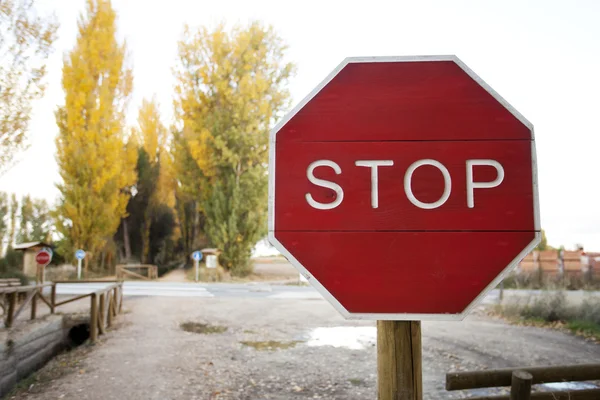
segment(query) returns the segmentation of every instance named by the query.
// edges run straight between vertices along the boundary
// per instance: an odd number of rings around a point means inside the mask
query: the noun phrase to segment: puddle
[[[555,391],[566,391],[588,389],[595,389],[599,387],[591,383],[583,382],[557,382],[553,383],[545,383],[538,386]]]
[[[282,350],[289,349],[294,347],[302,341],[296,341],[284,342],[269,340],[271,341],[241,341],[240,343],[245,346],[251,347],[259,351],[270,351],[282,349]]]
[[[340,327],[322,327],[316,328],[309,332],[309,338],[306,345],[313,347],[320,346],[331,346],[340,348],[346,348],[354,350],[359,350],[374,346],[376,345],[376,327],[350,327],[342,326]]]
[[[227,331],[227,327],[223,326],[192,322],[186,322],[180,324],[180,328],[185,331],[188,332],[202,334],[218,334],[223,333]]]

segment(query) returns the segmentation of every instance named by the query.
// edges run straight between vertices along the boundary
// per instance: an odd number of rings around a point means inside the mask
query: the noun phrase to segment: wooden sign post
[[[541,240],[533,126],[456,56],[347,58],[272,129],[270,136],[269,185],[269,240],[345,318],[378,320],[379,400],[416,400],[422,397],[420,321],[425,320],[462,320]]]
[[[378,382],[378,400],[422,400],[422,363],[421,340],[421,321],[377,321],[377,360]]]

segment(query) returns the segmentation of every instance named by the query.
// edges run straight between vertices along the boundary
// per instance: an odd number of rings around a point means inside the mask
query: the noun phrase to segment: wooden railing
[[[37,299],[41,300],[49,307],[51,315],[55,313],[56,308],[85,298],[90,297],[90,342],[95,342],[100,334],[104,334],[112,325],[116,316],[122,312],[123,300],[123,283],[116,281],[57,281],[52,283],[0,288],[0,298],[2,305],[5,328],[11,328],[17,318],[27,306],[31,304],[31,319],[35,319],[37,314]],[[56,285],[62,283],[76,284],[95,282],[109,283],[107,287],[56,302]],[[44,297],[42,290],[47,287],[51,287],[50,298]],[[19,304],[19,294],[26,294],[25,299]]]
[[[44,287],[52,287],[52,293],[55,293],[55,285],[51,283],[46,284],[42,284],[23,286],[6,287],[0,288],[0,296],[2,305],[5,327],[10,328],[18,317],[28,305],[31,305],[30,310],[30,315],[31,319],[35,319],[37,315],[37,298],[41,299],[50,309],[50,313],[54,313],[54,306],[51,299],[49,300],[43,296],[42,291]],[[19,294],[25,294],[24,300],[19,304]]]
[[[118,280],[123,280],[127,277],[132,277],[145,280],[152,280],[158,278],[158,268],[156,265],[141,264],[137,265],[116,265],[116,276]],[[141,270],[139,273],[131,271],[131,269],[136,269],[147,270],[144,276]]]
[[[480,397],[469,397],[470,400],[527,400],[531,399],[540,400],[600,400],[600,389],[590,389],[563,391],[539,392],[531,393],[532,384],[566,382],[591,381],[600,380],[600,364],[585,364],[581,365],[570,365],[546,367],[529,367],[502,369],[479,371],[447,373],[446,378],[446,389],[450,391],[457,390],[511,386],[511,395]]]

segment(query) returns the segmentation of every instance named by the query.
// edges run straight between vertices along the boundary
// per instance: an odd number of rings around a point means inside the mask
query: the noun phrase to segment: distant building
[[[37,242],[31,242],[18,244],[14,246],[15,250],[23,251],[24,254],[23,259],[23,273],[27,276],[34,277],[37,273],[37,264],[35,260],[35,257],[38,251],[45,247],[51,247],[50,245],[44,242],[39,241]]]

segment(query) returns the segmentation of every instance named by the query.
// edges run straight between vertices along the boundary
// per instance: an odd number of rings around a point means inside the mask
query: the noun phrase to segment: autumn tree
[[[187,157],[174,157],[179,162],[191,162],[195,167],[181,165],[179,171],[185,169],[198,172],[192,179],[182,178],[182,184],[190,194],[195,194],[205,218],[205,230],[211,243],[223,250],[222,263],[235,274],[243,275],[251,271],[249,260],[253,246],[266,232],[268,141],[269,129],[289,105],[288,81],[294,69],[293,65],[285,61],[286,46],[273,29],[254,22],[247,26],[236,26],[228,33],[222,24],[210,32],[206,27],[194,31],[187,28],[178,46],[179,62],[175,70],[177,80],[175,105],[180,124],[182,146],[178,150]]]
[[[85,13],[80,16],[78,23],[78,34],[74,49],[65,57],[62,82],[65,95],[65,104],[55,112],[60,135],[56,139],[58,164],[63,182],[58,186],[61,196],[56,212],[57,230],[65,238],[62,242],[63,254],[72,254],[75,248],[85,249],[92,258],[104,247],[117,230],[120,220],[126,213],[126,207],[129,197],[129,188],[135,181],[136,148],[129,143],[124,127],[126,105],[132,89],[132,71],[126,65],[126,45],[118,42],[116,36],[116,14],[109,0],[87,0]]]
[[[46,73],[46,61],[52,49],[52,45],[56,38],[57,24],[54,17],[41,17],[35,8],[35,0],[0,0],[0,175],[10,167],[14,160],[15,155],[27,147],[27,131],[32,109],[32,102],[43,95],[45,87],[44,80]]]

